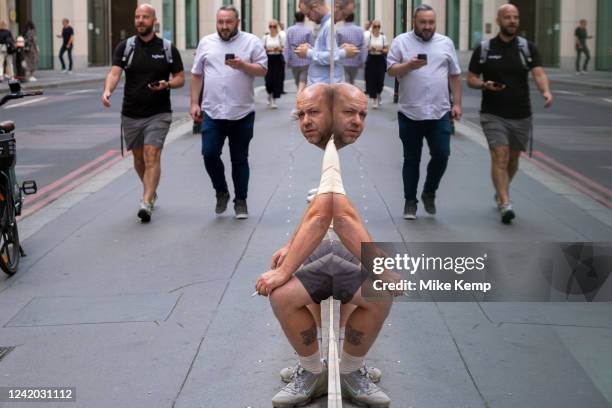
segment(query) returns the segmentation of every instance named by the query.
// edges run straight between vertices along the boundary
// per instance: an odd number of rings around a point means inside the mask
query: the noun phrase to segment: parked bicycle
[[[14,275],[17,271],[20,259],[25,253],[20,244],[16,217],[21,214],[23,202],[23,194],[35,194],[37,190],[36,182],[32,180],[24,181],[20,187],[17,183],[15,173],[16,155],[15,124],[11,121],[2,121],[0,125],[0,268],[9,275]],[[23,92],[19,80],[9,81],[10,93],[0,99],[0,107],[12,99],[19,99],[30,96],[41,95],[43,91]]]

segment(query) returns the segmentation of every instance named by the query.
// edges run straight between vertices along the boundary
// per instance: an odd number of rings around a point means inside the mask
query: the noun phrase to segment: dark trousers
[[[404,160],[403,165],[404,196],[406,200],[417,200],[417,191],[423,142],[424,137],[427,141],[431,157],[427,167],[427,176],[423,189],[423,193],[435,193],[446,169],[450,152],[450,125],[448,113],[438,120],[413,121],[398,111],[399,135],[403,145]]]
[[[69,69],[71,72],[73,67],[72,52],[72,46],[68,48],[67,46],[62,45],[60,49],[59,56],[60,61],[62,69],[63,70],[67,69],[63,57],[65,52],[69,53],[68,54]]]
[[[366,92],[371,99],[376,98],[383,91],[386,72],[386,55],[377,55],[369,54],[366,61],[365,68],[365,72]]]
[[[211,118],[205,113],[203,114],[202,137],[202,152],[205,168],[211,179],[214,189],[218,192],[229,192],[224,171],[224,165],[221,159],[222,151],[226,136],[229,141],[230,156],[232,165],[232,177],[236,199],[247,199],[249,175],[248,153],[249,145],[253,135],[255,112],[252,112],[240,120],[216,120]]]
[[[587,70],[587,67],[590,60],[590,51],[587,47],[583,47],[581,48],[576,48],[577,55],[576,60],[576,72],[580,71],[581,54],[584,53],[585,57],[585,58],[582,70],[585,71]]]
[[[282,55],[268,54],[268,68],[265,79],[266,92],[271,95],[276,99],[280,98],[283,93],[285,74],[284,76],[285,67],[284,60]]]

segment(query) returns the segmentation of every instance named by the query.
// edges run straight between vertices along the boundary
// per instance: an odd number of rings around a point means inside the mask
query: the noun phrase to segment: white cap
[[[321,179],[317,194],[330,193],[336,193],[346,195],[343,185],[341,174],[340,162],[338,153],[335,145],[333,135],[328,142],[325,151],[322,162]]]

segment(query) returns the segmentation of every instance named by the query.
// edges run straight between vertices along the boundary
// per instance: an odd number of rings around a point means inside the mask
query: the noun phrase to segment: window
[[[280,21],[280,0],[273,0],[273,18],[279,21]]]
[[[402,33],[406,32],[406,28],[407,26],[406,22],[407,6],[407,0],[394,0],[394,37]]]
[[[446,35],[451,38],[454,43],[455,48],[459,49],[459,43],[460,39],[459,35],[460,23],[460,0],[446,0]]]
[[[175,43],[175,0],[163,0],[162,7],[162,13],[163,37]]]
[[[199,40],[199,0],[185,0],[185,14],[186,26],[185,30],[186,40],[186,48],[196,48]]]
[[[612,71],[612,26],[609,21],[612,21],[612,3],[607,0],[598,0],[597,19],[597,33],[595,38],[596,42],[596,51],[595,53],[596,69],[601,70]]]
[[[470,23],[469,48],[473,49],[479,46],[483,38],[483,0],[470,0],[470,10],[469,19]]]
[[[376,18],[375,13],[375,0],[368,0],[368,20],[371,21],[375,19]]]
[[[294,0],[288,0],[287,3],[287,22],[286,27],[295,24],[294,17],[296,10],[296,1]]]
[[[223,0],[223,4],[224,6],[231,5],[233,4],[233,0]]]
[[[247,32],[252,32],[252,0],[242,0],[241,5],[241,30]]]

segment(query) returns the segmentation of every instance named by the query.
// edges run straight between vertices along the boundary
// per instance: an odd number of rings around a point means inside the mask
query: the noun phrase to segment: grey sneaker
[[[435,193],[427,193],[423,192],[421,196],[425,210],[430,214],[434,215],[436,214],[435,197]]]
[[[299,360],[294,367],[286,367],[280,370],[280,377],[282,382],[286,383],[290,383],[293,378],[293,376],[301,367]]]
[[[371,366],[367,366],[365,362],[364,363],[363,367],[365,371],[366,371],[373,383],[377,383],[380,382],[382,375],[382,371],[378,368]]]
[[[142,201],[140,204],[139,209],[137,215],[141,220],[144,223],[149,223],[151,219],[152,205],[153,204]]]
[[[416,219],[417,205],[417,201],[415,200],[406,200],[405,203],[403,215],[403,218],[407,220],[412,220]]]
[[[299,406],[307,404],[312,400],[327,393],[328,372],[326,368],[319,374],[312,373],[300,367],[292,376],[292,381],[277,393],[272,399],[272,406],[278,408],[287,408]]]
[[[390,406],[391,399],[377,386],[373,383],[366,369],[362,368],[348,374],[340,374],[341,389],[343,397],[359,405],[365,405],[371,408],[386,408]]]
[[[248,211],[247,204],[246,200],[237,199],[234,201],[235,217],[237,219],[247,219],[248,217]]]
[[[228,203],[230,196],[228,192],[217,192],[216,195],[216,200],[217,200],[215,209],[215,213],[217,214],[221,214],[226,211]]]
[[[155,210],[155,204],[158,198],[157,192],[156,194],[155,192],[154,197],[150,204],[151,204],[151,209],[152,211]]]
[[[501,204],[500,207],[501,220],[503,224],[510,224],[515,217],[515,214],[513,210],[511,202],[506,204]]]

